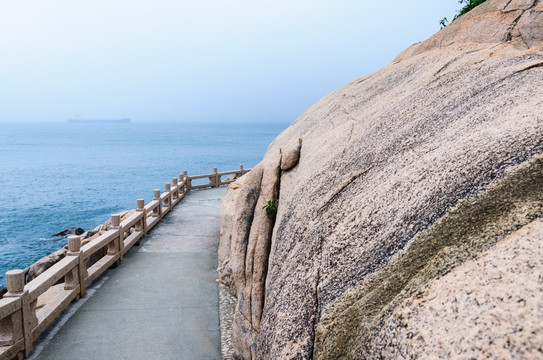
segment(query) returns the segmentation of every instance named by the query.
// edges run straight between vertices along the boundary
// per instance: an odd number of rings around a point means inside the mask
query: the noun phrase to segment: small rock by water
[[[83,229],[79,227],[71,227],[53,235],[53,237],[56,236],[78,235],[82,235],[85,232],[84,229]]]

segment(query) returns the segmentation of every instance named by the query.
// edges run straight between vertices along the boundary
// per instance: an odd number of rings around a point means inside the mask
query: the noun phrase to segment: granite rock
[[[400,358],[541,357],[542,282],[536,278],[543,260],[538,239],[543,211],[543,99],[543,32],[542,24],[543,0],[489,0],[428,39],[405,50],[392,63],[377,72],[355,80],[318,101],[271,143],[262,162],[253,168],[236,190],[229,208],[222,217],[223,238],[229,239],[227,258],[232,279],[228,284],[237,298],[233,329],[233,345],[236,356],[244,359],[311,358]],[[272,196],[279,200],[278,212],[270,216],[262,209]],[[512,298],[498,300],[501,293],[511,290]],[[487,313],[488,304],[495,305],[495,316]],[[504,283],[494,286],[496,276],[501,276]]]

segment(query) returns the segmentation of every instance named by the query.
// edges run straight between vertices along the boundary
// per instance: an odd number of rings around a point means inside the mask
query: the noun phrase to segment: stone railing
[[[0,301],[0,360],[22,359],[32,353],[35,340],[62,312],[73,301],[85,296],[85,290],[92,282],[113,265],[121,261],[128,250],[148,233],[175,205],[179,203],[190,190],[214,187],[231,183],[238,177],[248,172],[241,164],[238,170],[218,173],[216,167],[211,174],[192,176],[188,176],[186,170],[170,183],[165,183],[165,191],[155,190],[153,200],[145,206],[144,199],[137,199],[137,208],[122,221],[119,214],[112,215],[105,230],[97,237],[82,246],[80,236],[68,236],[68,250],[65,257],[31,281],[25,284],[24,270],[11,270],[6,273],[7,292]],[[209,178],[209,183],[192,186],[192,180]],[[39,299],[43,295],[42,305],[38,306]]]

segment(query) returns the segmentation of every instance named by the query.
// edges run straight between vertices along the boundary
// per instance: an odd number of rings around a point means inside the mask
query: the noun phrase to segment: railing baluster
[[[143,236],[146,236],[147,232],[146,225],[146,218],[147,216],[144,205],[144,199],[137,199],[137,207],[136,211],[139,212],[143,212],[142,217],[142,219],[136,223],[135,228],[136,231],[143,231]]]
[[[0,318],[0,346],[5,346],[12,347],[12,351],[17,352],[18,356],[21,356],[24,351],[24,334],[22,308],[22,296],[24,292],[24,272],[21,270],[12,270],[7,272],[5,277],[8,291],[4,296],[5,300],[0,300],[0,309],[2,308],[1,303],[6,301],[9,298],[14,298],[15,308],[6,314],[2,314],[3,318]]]
[[[86,292],[85,280],[87,276],[86,260],[85,260],[81,251],[81,236],[68,236],[68,250],[67,255],[73,255],[77,254],[79,258],[79,263],[77,269],[78,269],[77,273],[80,289],[80,298],[85,296]]]
[[[158,205],[157,207],[153,209],[153,217],[157,217],[161,219],[162,219],[162,206],[160,198],[160,191],[159,189],[155,189],[153,193],[154,193],[154,195],[153,200],[157,200],[159,204]]]
[[[24,271],[19,269],[6,272],[5,276],[6,284],[8,292],[4,296],[4,298],[19,298],[21,309],[19,312],[21,327],[20,329],[14,329],[13,340],[17,339],[24,338],[25,346],[24,352],[26,357],[33,351],[32,342],[26,339],[30,339],[30,327],[25,327],[25,322],[24,301],[25,295],[29,294],[24,289],[25,282]],[[27,344],[28,343],[29,348],[27,351]],[[19,319],[11,319],[14,320],[19,320]]]
[[[84,287],[84,281],[81,280],[81,270],[79,264],[65,275],[65,283],[64,290],[71,290],[75,289],[79,285]],[[81,262],[80,252],[81,244],[81,240],[80,236],[73,235],[68,237],[68,250],[65,256],[77,256]],[[80,296],[82,291],[80,289]]]
[[[172,199],[171,190],[171,183],[165,183],[165,193],[169,193],[167,197],[165,198],[164,203],[164,207],[168,208],[168,211],[171,210],[171,197]]]
[[[192,186],[191,181],[191,180],[188,176],[188,174],[186,170],[183,171],[184,178],[186,182],[185,183],[185,193],[189,192],[190,191]]]
[[[178,179],[176,178],[172,178],[172,182],[175,189],[172,195],[173,203],[176,204],[178,200],[179,194]]]
[[[112,215],[111,216],[111,224],[108,230],[118,230],[117,240],[115,241],[111,241],[108,245],[108,249],[107,254],[110,255],[114,255],[120,252],[120,256],[119,260],[122,260],[122,248],[123,242],[122,235],[120,229],[120,215],[118,214],[114,214]]]
[[[210,183],[211,187],[218,187],[219,185],[220,180],[220,176],[218,174],[217,168],[215,167],[214,166],[212,175],[210,178]]]
[[[84,261],[82,257],[81,250],[81,237],[73,235],[68,237],[68,250],[65,256],[74,256],[78,257],[78,265],[65,275],[65,283],[64,290],[70,290],[75,289],[79,284],[79,295],[75,298],[78,299],[85,295],[85,285],[86,269],[84,265]]]
[[[38,321],[36,315],[36,301],[30,301],[28,291],[24,290],[24,270],[12,270],[7,272],[6,273],[6,283],[8,291],[4,296],[5,298],[16,297],[21,298],[22,304],[21,313],[22,311],[22,328],[25,345],[25,356],[28,357],[33,350],[32,330],[37,325]]]

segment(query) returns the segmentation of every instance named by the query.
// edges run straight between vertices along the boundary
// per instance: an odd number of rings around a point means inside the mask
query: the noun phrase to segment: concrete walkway
[[[53,330],[43,336],[33,357],[37,359],[132,359],[221,359],[218,304],[218,286],[216,281],[217,253],[219,234],[219,200],[226,192],[226,187],[190,192],[143,241],[141,246],[132,248],[118,267],[107,271],[102,281],[98,280],[97,290],[82,300],[86,300],[55,334]]]

